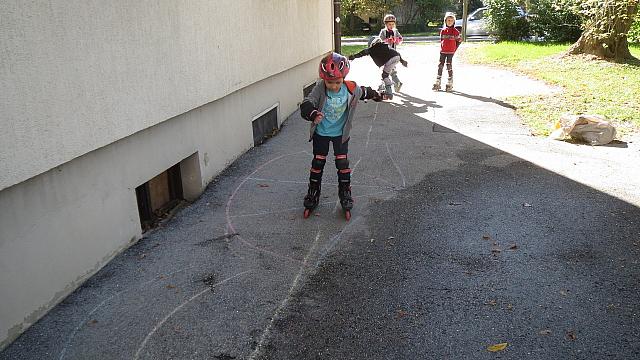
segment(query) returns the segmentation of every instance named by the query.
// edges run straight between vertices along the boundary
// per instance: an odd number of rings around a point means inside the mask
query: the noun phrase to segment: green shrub
[[[636,15],[636,19],[628,33],[627,36],[628,41],[632,43],[640,43],[640,16]]]
[[[531,31],[538,36],[543,36],[547,41],[574,42],[580,37],[582,31],[581,26],[581,20],[579,16],[575,11],[575,7],[571,6],[575,3],[575,0],[538,0],[531,3],[530,11],[530,23]]]
[[[527,18],[521,15],[517,9],[518,4],[513,0],[486,0],[485,3],[489,8],[486,12],[487,24],[490,32],[500,40],[520,40],[529,36],[529,24]]]

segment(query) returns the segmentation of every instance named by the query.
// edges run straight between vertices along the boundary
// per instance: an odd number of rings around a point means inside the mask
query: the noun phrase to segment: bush
[[[575,42],[580,36],[582,31],[581,26],[581,20],[579,16],[572,5],[576,0],[538,0],[532,3],[529,10],[532,15],[530,17],[530,26],[533,33],[544,38],[549,41],[568,42]]]
[[[487,20],[487,24],[490,32],[500,40],[520,40],[529,36],[529,24],[527,18],[518,12],[517,3],[513,0],[486,0],[485,3],[489,8],[485,13]]]
[[[640,43],[640,16],[636,14],[636,18],[627,35],[627,38],[630,43]]]

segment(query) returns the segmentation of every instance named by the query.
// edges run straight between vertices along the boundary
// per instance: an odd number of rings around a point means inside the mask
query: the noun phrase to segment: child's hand
[[[324,114],[320,112],[318,112],[315,117],[313,121],[313,123],[317,125],[318,124],[321,122],[324,116]]]
[[[408,66],[408,62],[406,60],[402,59],[400,61],[404,67],[407,67]]]

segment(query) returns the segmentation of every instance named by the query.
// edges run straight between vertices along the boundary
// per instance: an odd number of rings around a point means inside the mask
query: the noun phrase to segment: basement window
[[[278,128],[277,113],[278,115],[278,106],[276,103],[273,107],[265,111],[261,114],[255,117],[252,122],[254,146],[257,146],[261,144],[267,139],[276,135]]]
[[[163,219],[171,215],[172,211],[182,202],[183,198],[182,178],[180,168],[180,162],[136,188],[136,195],[142,230],[143,233],[156,226]]]

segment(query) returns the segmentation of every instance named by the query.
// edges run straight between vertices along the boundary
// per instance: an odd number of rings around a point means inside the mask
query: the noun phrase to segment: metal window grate
[[[267,139],[273,136],[277,133],[278,129],[278,123],[277,119],[278,107],[276,106],[266,112],[252,121],[254,146],[257,146],[261,144]]]

